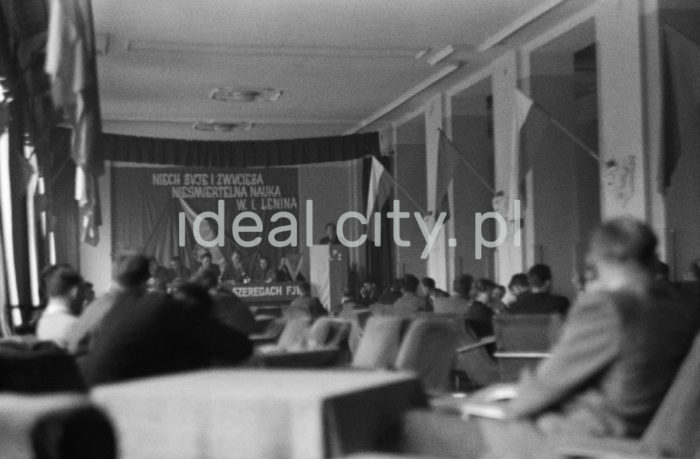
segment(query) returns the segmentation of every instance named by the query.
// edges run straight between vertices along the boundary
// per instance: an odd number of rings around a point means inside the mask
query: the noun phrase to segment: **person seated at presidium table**
[[[281,257],[278,268],[275,272],[276,282],[303,282],[307,279],[303,276],[300,271],[293,279],[289,269],[287,265],[288,259],[287,257]]]
[[[221,271],[219,265],[213,263],[212,256],[209,252],[204,252],[200,257],[200,264],[198,270],[192,275],[195,276],[205,271],[212,271],[217,278],[218,279],[221,275]]]
[[[490,387],[476,393],[468,403],[483,403],[499,399],[509,392],[514,396],[509,402],[493,405],[497,410],[500,406],[507,423],[502,424],[487,423],[482,426],[499,435],[499,444],[490,448],[507,448],[512,451],[498,453],[515,457],[538,457],[536,452],[523,449],[541,447],[548,436],[555,439],[565,434],[588,435],[598,437],[633,438],[641,436],[665,395],[698,330],[698,310],[667,287],[654,282],[653,275],[657,238],[648,226],[630,218],[619,218],[605,223],[594,232],[587,257],[589,273],[585,289],[572,308],[559,341],[552,350],[551,357],[543,361],[534,372],[526,372],[517,385]],[[465,457],[480,457],[482,447],[475,442],[471,451],[465,451]],[[476,431],[477,423],[466,423],[465,428]],[[518,438],[509,438],[508,434],[516,431]]]
[[[179,256],[172,256],[169,262],[169,268],[166,269],[166,278],[168,284],[172,283],[175,279],[179,279],[183,281],[183,282],[190,278],[192,274],[191,270],[182,264],[182,261]]]
[[[225,264],[220,276],[220,282],[231,281],[237,284],[247,283],[250,282],[251,278],[247,272],[248,271],[242,259],[240,252],[234,251],[230,258],[230,262]]]
[[[253,271],[252,280],[254,282],[263,282],[267,283],[275,281],[277,277],[274,269],[270,265],[269,259],[266,257],[261,257],[258,264]]]
[[[531,314],[538,313],[543,314],[558,313],[565,317],[570,305],[568,298],[562,296],[551,294],[552,282],[551,270],[548,265],[540,264],[536,264],[529,269],[528,274],[528,282],[530,286],[530,291],[519,296],[516,301],[511,304],[508,312],[514,314]]]

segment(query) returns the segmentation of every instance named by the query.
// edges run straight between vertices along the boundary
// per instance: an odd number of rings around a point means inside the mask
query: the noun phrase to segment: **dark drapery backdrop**
[[[214,141],[196,141],[176,139],[149,138],[109,134],[104,134],[102,140],[105,151],[105,160],[116,161],[198,167],[232,168],[295,165],[356,159],[369,155],[380,156],[378,132],[345,136],[265,141],[238,141],[234,142]]]

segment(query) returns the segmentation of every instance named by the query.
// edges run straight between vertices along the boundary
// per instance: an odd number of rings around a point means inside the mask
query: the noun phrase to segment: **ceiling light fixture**
[[[254,124],[250,122],[226,122],[204,121],[199,121],[193,124],[192,129],[199,131],[212,132],[222,132],[245,131],[249,131],[253,128]]]
[[[253,88],[218,87],[217,87],[210,92],[210,99],[227,102],[243,102],[247,103],[258,102],[273,102],[278,100],[284,92],[278,89],[270,88],[257,89]]]

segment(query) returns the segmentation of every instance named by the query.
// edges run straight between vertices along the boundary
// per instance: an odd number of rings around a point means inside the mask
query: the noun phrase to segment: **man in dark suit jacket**
[[[645,224],[629,218],[619,218],[603,224],[593,235],[587,259],[592,268],[585,292],[573,307],[564,327],[562,336],[550,355],[533,373],[526,373],[511,391],[515,397],[505,406],[504,415],[508,421],[490,427],[486,434],[493,457],[544,457],[543,447],[554,443],[549,441],[569,434],[616,438],[637,438],[641,436],[662,401],[698,331],[698,311],[692,303],[683,300],[674,292],[654,282],[654,263],[657,240],[651,229]],[[477,401],[495,400],[504,396],[508,389],[502,386],[486,389],[474,396]],[[469,457],[484,453],[476,450],[464,454]]]
[[[543,264],[536,264],[529,269],[528,274],[528,279],[530,286],[530,291],[520,295],[515,302],[510,305],[508,312],[514,314],[543,314],[558,313],[564,315],[568,312],[570,303],[566,297],[550,294],[552,284],[550,267]]]
[[[214,360],[234,364],[246,359],[252,352],[252,345],[246,336],[210,319],[211,298],[204,296],[206,302],[185,299],[177,300],[166,294],[151,293],[136,301],[128,301],[115,305],[105,317],[100,333],[95,338],[90,352],[78,361],[86,383],[91,386],[124,380],[207,367]]]

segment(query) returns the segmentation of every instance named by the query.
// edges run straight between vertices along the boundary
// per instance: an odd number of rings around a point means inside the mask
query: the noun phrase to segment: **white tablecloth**
[[[116,426],[122,458],[288,458],[311,459],[373,449],[398,422],[403,411],[424,402],[418,381],[411,375],[391,372],[274,370],[212,370],[142,380],[94,388],[92,398],[107,410]]]

